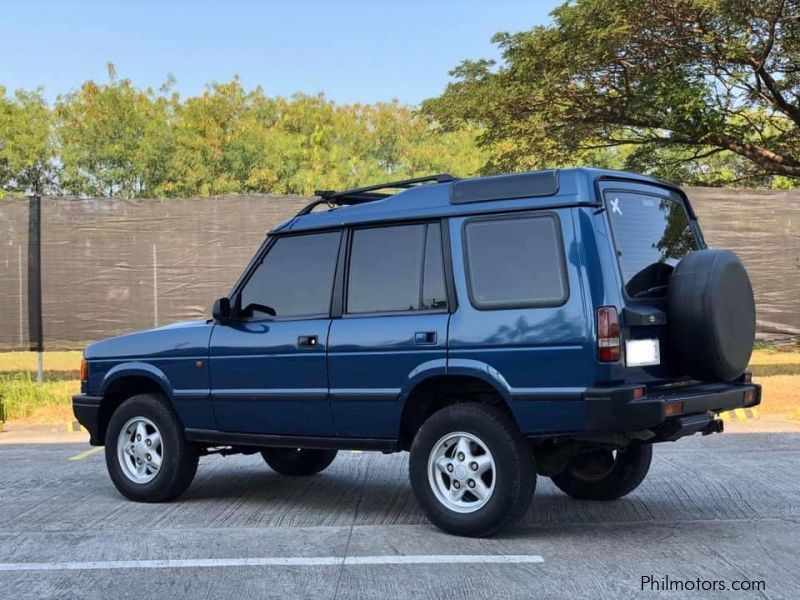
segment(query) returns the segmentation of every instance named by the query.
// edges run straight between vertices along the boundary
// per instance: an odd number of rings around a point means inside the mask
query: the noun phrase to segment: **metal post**
[[[18,297],[19,309],[19,340],[20,348],[24,347],[24,329],[23,325],[24,305],[23,287],[22,266],[22,249],[21,244],[18,247],[18,291],[19,299]]]
[[[29,196],[28,254],[28,322],[30,350],[38,352],[37,367],[37,382],[41,383],[43,379],[43,350],[42,299],[41,264],[41,200],[39,196]]]
[[[153,292],[154,312],[154,326],[157,327],[159,322],[158,313],[158,286],[157,263],[157,245],[154,243],[152,247],[153,255]]]

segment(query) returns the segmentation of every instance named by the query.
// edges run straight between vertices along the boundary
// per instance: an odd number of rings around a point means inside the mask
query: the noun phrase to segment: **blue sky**
[[[2,0],[0,7],[0,84],[9,90],[42,86],[48,100],[78,87],[85,79],[105,80],[105,63],[115,62],[119,76],[132,79],[136,85],[158,87],[171,72],[177,79],[177,89],[183,96],[198,94],[209,81],[228,81],[237,73],[246,87],[262,86],[269,95],[288,95],[297,91],[312,93],[323,91],[336,102],[370,102],[394,99],[413,104],[442,92],[448,80],[448,72],[464,58],[498,57],[498,52],[489,39],[496,31],[519,31],[549,21],[548,13],[561,1],[488,0],[310,1],[223,2],[150,0],[64,2],[27,0]]]

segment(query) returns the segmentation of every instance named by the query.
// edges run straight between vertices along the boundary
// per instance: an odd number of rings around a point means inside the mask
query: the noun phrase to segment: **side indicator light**
[[[638,387],[633,389],[633,398],[636,399],[643,398],[646,394],[646,388],[644,387]]]
[[[80,382],[88,382],[88,363],[85,358],[81,361],[80,372]]]
[[[680,415],[683,411],[683,401],[678,401],[676,402],[669,402],[665,404],[664,409],[664,413],[665,417],[670,417]]]

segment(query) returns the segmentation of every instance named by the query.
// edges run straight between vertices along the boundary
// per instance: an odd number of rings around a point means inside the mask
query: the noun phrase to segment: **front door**
[[[210,347],[212,398],[218,426],[221,431],[268,434],[330,436],[335,434],[328,396],[326,357],[330,319],[330,303],[341,233],[334,231],[309,234],[280,236],[273,241],[234,296],[240,309],[238,316],[231,324],[216,324],[212,333]]]

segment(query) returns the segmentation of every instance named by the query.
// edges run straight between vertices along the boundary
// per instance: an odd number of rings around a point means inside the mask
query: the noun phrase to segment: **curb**
[[[757,408],[741,408],[727,411],[720,413],[720,418],[725,421],[739,421],[751,419],[759,419],[759,413]]]
[[[10,422],[12,423],[5,423],[5,427],[3,427],[4,423],[0,420],[0,432],[26,431],[31,432],[42,432],[51,433],[55,432],[78,433],[89,433],[77,420],[71,420],[69,421],[63,421],[48,423],[33,423],[25,424]]]

